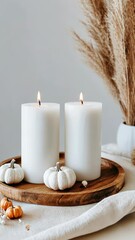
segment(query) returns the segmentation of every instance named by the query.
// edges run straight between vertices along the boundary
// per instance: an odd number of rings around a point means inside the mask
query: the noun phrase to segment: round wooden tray
[[[15,200],[24,202],[44,205],[57,206],[71,206],[88,204],[97,202],[101,200],[106,197],[116,193],[120,191],[124,184],[125,173],[122,167],[116,163],[112,161],[102,158],[101,177],[95,180],[88,182],[88,186],[85,188],[81,182],[76,182],[72,188],[61,191],[54,191],[48,188],[43,184],[33,184],[22,181],[21,183],[14,185],[8,185],[4,183],[0,182],[0,192],[7,197]],[[21,156],[14,157],[17,163],[21,164]],[[60,153],[60,161],[64,164],[64,153]],[[0,165],[10,162],[12,158],[2,161]]]

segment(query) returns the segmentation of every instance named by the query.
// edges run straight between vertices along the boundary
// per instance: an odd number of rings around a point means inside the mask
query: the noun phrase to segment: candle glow
[[[41,103],[41,95],[39,91],[38,92],[37,97],[37,101],[40,107]]]
[[[80,101],[82,105],[84,103],[83,99],[83,95],[81,91],[80,96]]]

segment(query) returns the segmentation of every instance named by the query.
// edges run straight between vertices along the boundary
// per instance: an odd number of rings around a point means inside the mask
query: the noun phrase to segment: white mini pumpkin
[[[60,168],[60,164],[61,163],[57,162],[55,167],[52,167],[46,170],[43,177],[45,185],[49,188],[53,189],[54,190],[63,190],[69,188],[70,188],[74,185],[76,181],[76,177],[75,173],[72,169],[65,166],[61,166]]]
[[[10,163],[5,164],[0,167],[0,181],[5,182],[7,184],[14,184],[18,183],[22,181],[24,177],[24,172],[20,165],[19,164],[15,164],[15,160],[13,158]]]

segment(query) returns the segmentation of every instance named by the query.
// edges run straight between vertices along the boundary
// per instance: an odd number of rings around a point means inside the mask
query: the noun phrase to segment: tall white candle
[[[59,158],[59,122],[60,108],[59,104],[53,103],[41,103],[41,101],[39,98],[38,103],[34,103],[22,104],[21,121],[21,150],[22,166],[24,170],[25,176],[25,181],[33,183],[43,183],[43,175],[45,170],[50,167],[55,165]]]
[[[83,102],[83,99],[81,99],[80,102],[73,102],[65,104],[65,155],[66,165],[74,170],[77,176],[77,181],[87,180],[87,181],[95,179],[100,177],[101,171],[101,120],[102,104],[97,102]]]

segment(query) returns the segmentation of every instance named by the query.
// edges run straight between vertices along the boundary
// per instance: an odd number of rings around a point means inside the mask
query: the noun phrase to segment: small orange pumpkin
[[[23,211],[21,207],[19,206],[13,206],[15,207],[12,206],[10,207],[6,210],[6,216],[11,219],[20,218],[22,217],[23,213]]]
[[[0,203],[1,210],[2,209],[6,211],[8,207],[11,207],[13,205],[11,200],[10,200],[6,197],[2,198],[2,199]]]

